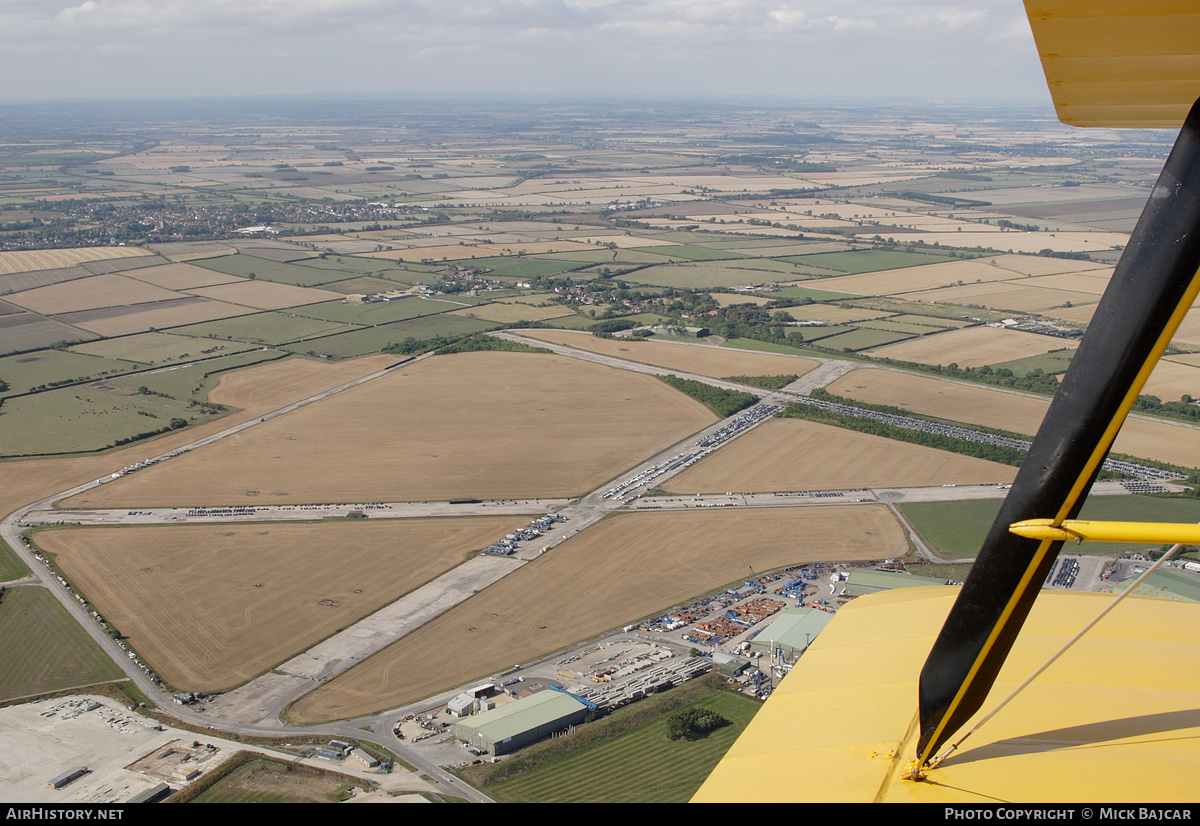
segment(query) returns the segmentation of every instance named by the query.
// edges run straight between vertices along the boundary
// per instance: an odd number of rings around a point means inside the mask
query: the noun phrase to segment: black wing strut
[[[1027,519],[1053,518],[1056,523],[1076,516],[1126,416],[1200,288],[1200,100],[1192,108],[1092,321],[964,586],[943,627],[921,672],[919,691],[920,731],[917,764],[926,766],[940,747],[981,707],[1061,547],[1061,541],[1027,539],[1008,532],[1009,524]]]

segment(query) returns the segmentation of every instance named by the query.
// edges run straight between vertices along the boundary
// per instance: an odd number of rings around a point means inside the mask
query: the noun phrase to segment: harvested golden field
[[[350,381],[360,378],[397,362],[397,357],[388,355],[375,355],[334,363],[321,362],[298,357],[285,359],[222,374],[218,384],[207,396],[210,402],[248,410],[254,415],[274,410]]]
[[[210,692],[231,688],[264,672],[433,579],[517,527],[528,524],[528,516],[443,519],[343,520],[314,523],[276,523],[51,530],[37,534],[38,545],[56,555],[56,562],[70,580],[168,683],[181,690]]]
[[[1200,307],[1193,307],[1185,316],[1172,342],[1176,346],[1191,351],[1200,351]]]
[[[919,363],[948,365],[955,362],[961,367],[976,367],[995,364],[1063,349],[1078,347],[1078,342],[1074,340],[986,326],[978,326],[934,334],[864,351],[869,355]]]
[[[1038,276],[1059,273],[1071,273],[1097,270],[1099,265],[1092,261],[1057,258],[1051,258],[1023,255],[1001,255],[977,260],[990,264],[994,261],[996,266],[1027,276]],[[1113,268],[1108,266],[1107,270],[1110,275]]]
[[[997,389],[958,383],[935,378],[867,368],[853,371],[829,385],[830,392],[864,402],[897,406],[919,413],[964,423],[1002,429],[1030,436],[1037,432],[1050,400],[1010,393]],[[1131,417],[1125,423],[1114,445],[1114,452],[1190,467],[1200,467],[1200,428],[1145,418]]]
[[[885,506],[874,505],[797,508],[689,511],[625,514],[607,518],[299,700],[289,711],[293,722],[308,723],[349,717],[398,706],[534,659],[742,579],[751,565],[758,571],[811,561],[880,559],[903,553],[906,543],[904,532]]]
[[[660,485],[669,492],[681,494],[714,493],[729,491],[756,492],[926,486],[1011,482],[1017,471],[1014,467],[800,419],[773,419]]]
[[[1047,399],[1007,392],[997,389],[882,369],[862,368],[849,372],[827,386],[828,392],[869,404],[889,405],[924,415],[930,415],[951,421],[1002,429],[1031,436],[1040,425],[1048,405]]]
[[[279,309],[333,300],[340,300],[344,298],[343,294],[316,288],[310,288],[258,280],[239,279],[235,282],[188,289],[188,293],[203,297],[260,309]]]
[[[179,298],[179,294],[154,285],[118,274],[102,274],[32,289],[6,296],[7,301],[45,315],[59,314],[92,309],[169,300]]]
[[[955,285],[959,282],[967,283],[1003,281],[1020,277],[1017,273],[999,266],[987,263],[986,259],[952,261],[853,275],[839,276],[820,279],[820,289],[862,295],[891,295],[919,290],[926,290]]]
[[[94,479],[153,455],[168,451],[306,397],[370,373],[396,361],[393,356],[371,356],[332,364],[294,358],[251,367],[225,374],[218,385],[209,395],[209,400],[244,409],[214,421],[101,455],[0,462],[0,473],[6,481],[0,487],[0,517],[19,507]]]
[[[1098,301],[1086,304],[1076,305],[1070,308],[1056,308],[1045,313],[1046,316],[1072,323],[1085,326],[1090,323],[1092,317],[1097,307]]]
[[[1161,359],[1155,366],[1142,393],[1158,396],[1162,401],[1177,401],[1185,394],[1200,399],[1200,366],[1185,363],[1172,359]]]
[[[894,314],[888,312],[866,308],[845,308],[835,305],[813,304],[805,306],[790,307],[784,310],[797,320],[815,320],[824,321],[833,325],[888,318]],[[931,320],[926,321],[931,324],[936,323]],[[795,282],[801,285],[805,282]]]
[[[171,290],[179,290],[240,281],[239,277],[184,263],[173,263],[159,266],[123,271],[124,275]]]
[[[1045,287],[1090,294],[1097,296],[1102,295],[1106,289],[1113,272],[1113,267],[1102,268],[1072,273],[1062,273],[1038,276],[1015,282],[1032,286]]]
[[[597,338],[588,333],[552,330],[520,330],[515,332],[524,337],[554,343],[637,362],[714,378],[721,378],[736,375],[803,375],[816,367],[818,363],[804,358],[719,348],[709,345],[693,345],[679,343]]]
[[[253,313],[254,309],[206,299],[196,296],[189,296],[165,301],[157,301],[148,303],[100,308],[60,314],[56,320],[108,337],[170,328]],[[143,285],[150,289],[155,289],[149,285]]]
[[[1024,279],[1019,281],[973,284],[910,292],[899,294],[906,300],[928,303],[956,304],[966,306],[979,306],[1002,311],[1011,311],[1024,314],[1043,312],[1056,312],[1055,308],[1067,308],[1071,306],[1099,302],[1100,293],[1061,290],[1031,285],[1034,279]]]
[[[111,507],[437,500],[465,497],[488,499],[574,496],[593,490],[622,471],[715,421],[711,411],[655,378],[552,355],[505,352],[473,352],[425,359],[364,385],[73,498],[72,507]]]
[[[65,268],[84,262],[147,255],[152,254],[147,250],[136,247],[88,247],[86,248],[33,250],[28,250],[0,252],[0,275],[45,269]]]

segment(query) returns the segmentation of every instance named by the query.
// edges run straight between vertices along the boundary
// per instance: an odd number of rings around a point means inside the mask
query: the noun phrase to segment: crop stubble
[[[1005,430],[1030,436],[1035,433],[1045,415],[1050,400],[1005,392],[1000,390],[891,371],[866,368],[853,371],[829,385],[830,392],[867,403],[892,405],[943,419]],[[1190,467],[1200,467],[1200,430],[1181,424],[1130,417],[1125,423],[1114,444],[1114,452]]]
[[[715,417],[705,407],[654,378],[551,355],[504,352],[478,352],[434,357],[214,444],[74,497],[72,507],[133,507],[279,503],[437,500],[464,497],[487,499],[572,496],[591,491],[626,468],[712,423]]]
[[[663,489],[678,494],[702,493],[856,489],[861,488],[926,486],[946,484],[977,484],[1011,482],[1017,469],[1005,465],[801,419],[773,419],[664,483]]]
[[[760,571],[809,561],[878,559],[900,554],[906,539],[901,527],[883,505],[799,508],[691,511],[626,514],[606,519],[301,699],[291,710],[292,721],[304,723],[349,717],[380,709],[395,707],[554,651],[745,577],[749,565]]]
[[[280,523],[45,530],[36,537],[73,583],[169,684],[186,691],[224,690],[252,678],[389,603],[463,561],[468,555],[529,520],[511,516],[449,519],[351,520],[313,524]]]

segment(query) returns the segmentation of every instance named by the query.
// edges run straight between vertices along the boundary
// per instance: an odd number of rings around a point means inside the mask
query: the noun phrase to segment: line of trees
[[[659,376],[659,378],[669,385],[704,404],[721,418],[726,418],[758,402],[758,396],[748,392],[723,389],[699,381],[684,379],[674,375]]]

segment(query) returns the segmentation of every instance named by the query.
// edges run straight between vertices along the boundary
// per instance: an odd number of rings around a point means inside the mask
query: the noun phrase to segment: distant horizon
[[[0,103],[225,98],[247,94],[427,96],[489,95],[690,98],[922,100],[989,105],[1049,103],[1049,95],[1023,5],[1017,0],[978,0],[959,6],[948,0],[481,0],[471,4],[373,0],[240,0],[167,0],[149,5],[136,0],[67,0],[59,4],[12,0],[0,12],[0,72],[8,80],[0,92]],[[481,84],[504,92],[481,92]]]

